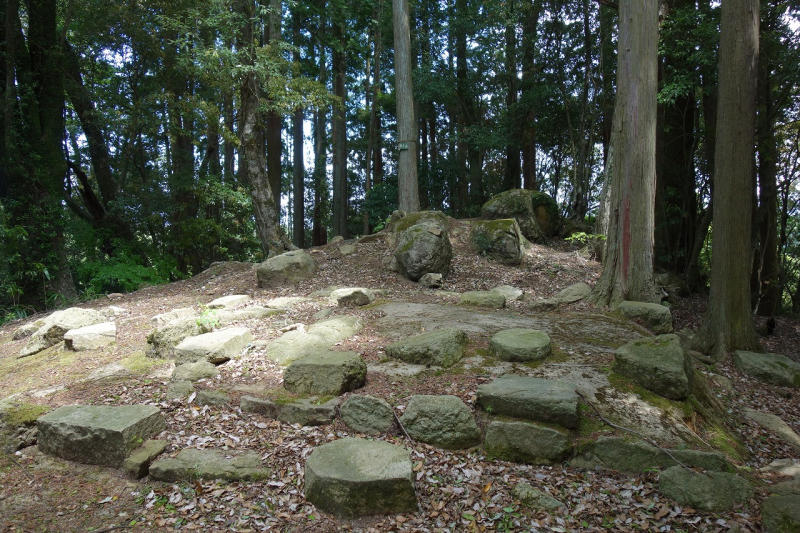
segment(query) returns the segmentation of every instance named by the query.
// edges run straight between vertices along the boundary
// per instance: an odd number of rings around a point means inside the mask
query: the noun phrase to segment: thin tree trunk
[[[283,119],[276,111],[272,110],[267,113],[266,122],[267,172],[275,202],[280,214],[281,196],[282,168],[281,164],[283,147],[282,135]],[[269,0],[270,7],[267,40],[272,46],[281,41],[281,14],[282,4],[281,0]]]
[[[347,170],[346,107],[347,96],[345,82],[345,54],[346,38],[343,20],[333,22],[333,37],[337,45],[334,49],[332,55],[333,83],[333,94],[341,99],[341,105],[334,105],[332,123],[333,149],[333,235],[347,238],[347,217],[348,205]]]
[[[413,90],[411,76],[411,50],[408,8],[408,0],[393,0],[393,11],[394,33],[398,138],[399,145],[398,166],[398,203],[399,209],[409,212],[419,211],[420,202],[419,197],[417,171],[417,131],[414,108]]]

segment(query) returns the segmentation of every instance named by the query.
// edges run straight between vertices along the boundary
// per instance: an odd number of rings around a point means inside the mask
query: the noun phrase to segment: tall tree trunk
[[[335,105],[333,110],[332,125],[333,149],[333,235],[347,238],[348,191],[347,184],[347,149],[346,126],[346,103],[347,97],[345,81],[345,73],[346,63],[345,50],[347,39],[343,14],[341,12],[333,24],[333,37],[335,44],[332,54],[333,94],[342,100],[340,105]]]
[[[266,122],[267,172],[270,185],[279,214],[280,214],[282,170],[281,163],[283,146],[282,135],[283,118],[276,111],[272,110],[267,113]],[[281,0],[269,0],[269,19],[267,35],[267,41],[272,45],[277,45],[281,40],[281,16],[282,4]]]
[[[414,114],[414,104],[411,74],[411,50],[408,8],[408,0],[393,0],[393,13],[394,33],[398,140],[399,144],[398,167],[398,203],[399,209],[409,212],[419,211],[420,202],[419,198],[417,172],[417,126]]]
[[[536,125],[535,92],[537,90],[534,73],[536,66],[535,61],[538,36],[538,25],[542,7],[542,0],[534,0],[533,2],[524,6],[523,31],[522,43],[523,51],[522,92],[521,102],[520,135],[522,146],[522,165],[523,189],[539,190],[539,184],[537,180],[536,157]]]
[[[653,274],[653,223],[655,172],[656,97],[657,87],[658,2],[654,0],[621,0],[619,4],[618,75],[618,87],[612,143],[615,147],[610,162],[613,168],[610,185],[611,189],[608,234],[603,255],[603,272],[593,291],[592,298],[596,303],[607,305],[626,300],[657,302]]]
[[[518,99],[517,52],[517,37],[515,15],[515,0],[509,3],[509,19],[506,23],[505,34],[505,64],[507,79],[506,108],[510,121],[514,121],[514,114]],[[520,175],[521,169],[519,141],[513,129],[506,143],[506,162],[503,186],[505,190],[520,188]]]
[[[751,249],[751,194],[753,183],[753,158],[756,109],[756,87],[759,41],[759,0],[726,0],[721,7],[721,36],[719,56],[719,93],[714,190],[713,194],[714,212],[710,294],[708,309],[700,330],[695,337],[697,347],[721,361],[729,351],[759,349],[751,312],[751,302],[749,286],[752,260]]]
[[[304,144],[304,111],[298,107],[294,112],[293,121],[293,224],[293,244],[299,248],[305,248],[305,205],[304,201],[305,191]],[[292,22],[293,41],[296,48],[293,54],[293,60],[295,64],[299,64],[301,60],[299,49],[300,43],[301,22],[298,7],[293,7]]]

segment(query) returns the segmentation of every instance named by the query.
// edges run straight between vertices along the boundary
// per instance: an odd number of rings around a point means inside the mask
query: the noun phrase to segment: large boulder
[[[498,194],[485,203],[482,207],[481,214],[483,218],[491,220],[512,218],[516,220],[524,237],[533,242],[541,243],[557,234],[561,223],[557,204],[554,199],[544,193],[538,191],[515,189]]]
[[[364,386],[367,372],[366,364],[359,354],[352,352],[342,352],[322,351],[293,361],[285,370],[283,378],[286,390],[300,395],[337,396]]]
[[[174,350],[176,364],[192,363],[204,360],[216,364],[225,362],[237,356],[253,339],[251,332],[246,328],[228,328],[184,339]]]
[[[205,327],[201,327],[195,318],[185,318],[172,321],[162,326],[156,328],[148,334],[147,341],[146,356],[161,359],[175,359],[175,347],[188,337],[199,335],[208,331]]]
[[[391,235],[395,236],[396,243],[396,237],[415,225],[422,224],[435,226],[444,231],[448,230],[449,226],[449,217],[440,211],[422,211],[409,213],[399,210],[392,212],[387,228]]]
[[[487,428],[484,443],[486,453],[490,456],[506,460],[535,464],[544,464],[548,465],[560,463],[566,459],[572,450],[572,445],[570,437],[566,431],[540,426],[533,423],[520,421],[492,421]]]
[[[650,329],[657,334],[664,334],[673,332],[673,328],[671,312],[666,306],[655,303],[628,301],[622,301],[616,309],[626,317],[641,323],[646,327]]]
[[[529,362],[542,360],[550,355],[551,351],[550,339],[546,332],[537,330],[518,328],[513,328],[500,331],[493,336],[489,344],[489,350],[492,355],[503,361],[518,362]]]
[[[525,239],[516,220],[512,219],[500,219],[496,220],[478,221],[474,223],[471,233],[471,240],[474,247],[479,254],[504,264],[513,265],[519,265],[522,261],[524,254]]]
[[[459,397],[448,395],[412,395],[400,422],[402,426],[413,439],[447,449],[460,449],[467,448],[477,445],[480,439],[480,431],[468,406]]]
[[[148,439],[166,429],[166,423],[163,415],[157,407],[146,405],[125,405],[123,406],[66,406],[55,410],[39,418],[37,422],[39,449],[45,453],[81,463],[117,467],[121,466],[130,453]]]
[[[698,473],[682,466],[674,466],[661,472],[659,480],[659,491],[665,496],[683,505],[687,505],[703,511],[716,512],[723,512],[731,510],[737,505],[747,502],[754,494],[753,486],[746,480],[733,474],[721,472],[714,472]]]
[[[450,242],[448,230],[437,225],[423,222],[410,227],[399,235],[393,257],[392,268],[410,280],[417,281],[427,273],[439,273],[446,278],[449,273],[453,252],[452,246]]]
[[[94,350],[112,344],[116,341],[116,326],[114,322],[104,322],[102,323],[70,330],[64,334],[65,348],[78,351]]]
[[[554,423],[570,429],[577,428],[579,419],[578,412],[578,396],[573,385],[561,381],[506,374],[487,384],[479,385],[477,389],[477,402],[485,411],[498,415],[502,415],[525,419],[537,422]]]
[[[717,452],[707,452],[695,450],[661,449],[640,440],[628,440],[627,438],[602,436],[583,449],[580,455],[570,462],[574,466],[589,469],[607,469],[630,473],[637,473],[656,468],[665,469],[676,465],[676,459],[687,466],[715,471],[728,471],[731,467],[724,454]]]
[[[740,350],[734,352],[733,360],[736,367],[743,373],[770,384],[795,388],[800,388],[800,364],[782,355],[774,353],[758,353]]]
[[[794,478],[793,480],[776,484],[769,489],[773,494],[762,501],[761,508],[763,531],[767,533],[800,533],[800,478]]]
[[[390,357],[414,364],[428,364],[446,367],[450,367],[461,359],[465,352],[468,341],[467,334],[458,329],[450,328],[433,330],[392,344],[385,347],[385,351]]]
[[[395,425],[394,412],[391,406],[383,399],[368,395],[352,395],[341,405],[340,410],[342,421],[353,431],[370,435],[379,435],[385,433]]]
[[[312,257],[306,252],[302,250],[294,250],[271,258],[257,266],[257,279],[259,288],[273,288],[295,283],[312,277],[316,274],[317,266]]]
[[[336,516],[350,518],[369,515],[417,512],[417,503],[409,450],[385,442],[354,438],[345,438],[318,447],[308,457],[305,467],[305,498],[319,508]]]
[[[95,310],[78,308],[71,308],[55,312],[44,319],[42,326],[32,335],[29,341],[19,354],[20,358],[32,355],[61,342],[68,331],[105,322],[107,320],[102,314]]]
[[[642,387],[668,399],[682,401],[690,395],[692,390],[693,372],[691,358],[683,348],[677,335],[671,334],[634,340],[616,349],[613,368],[615,372],[629,378]]]
[[[267,358],[281,365],[287,365],[297,359],[326,350],[335,344],[351,337],[361,330],[363,326],[360,319],[350,316],[338,316],[312,324],[307,328],[300,328],[286,332],[279,338],[271,342],[267,347]]]
[[[152,463],[149,469],[149,474],[153,479],[170,482],[204,480],[247,481],[259,481],[270,477],[270,470],[262,466],[260,454],[253,451],[239,451],[189,448],[183,450],[175,457],[166,457],[159,459]]]

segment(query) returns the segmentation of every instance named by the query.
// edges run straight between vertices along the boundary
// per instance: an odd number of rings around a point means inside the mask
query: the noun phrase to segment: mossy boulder
[[[343,422],[352,430],[361,433],[372,435],[379,435],[386,432],[394,426],[394,412],[391,406],[383,399],[368,395],[352,395],[340,406],[340,412]]]
[[[703,511],[716,512],[728,511],[750,499],[754,493],[752,485],[745,479],[730,473],[714,472],[698,473],[682,466],[675,466],[661,472],[659,482],[659,491],[665,496],[683,505],[687,505]]]
[[[417,281],[427,273],[440,273],[445,279],[449,273],[453,252],[449,237],[448,230],[430,222],[424,222],[414,225],[405,230],[399,235],[393,256],[392,269],[413,281]]]
[[[543,331],[519,328],[514,328],[500,331],[491,338],[489,345],[490,353],[503,361],[518,362],[529,362],[542,360],[550,355],[551,351],[550,337]]]
[[[302,250],[294,250],[271,258],[257,266],[258,287],[263,288],[271,288],[294,284],[300,281],[313,277],[317,271],[317,266],[312,257],[306,252]]]
[[[509,265],[519,265],[522,261],[526,240],[522,234],[516,219],[500,219],[496,220],[476,221],[473,226],[471,233],[471,241],[473,246],[478,253],[498,262]]]
[[[499,194],[493,197],[482,206],[481,214],[482,218],[491,220],[512,218],[516,220],[524,237],[533,242],[541,243],[554,236],[558,233],[561,223],[558,206],[554,199],[542,192],[522,189],[513,189]]]
[[[800,388],[800,364],[782,355],[774,353],[759,353],[739,350],[734,352],[733,361],[739,371],[764,382],[780,386],[796,388]]]
[[[630,301],[623,301],[615,308],[626,317],[643,324],[657,334],[664,334],[673,332],[672,316],[669,308],[661,304],[653,303]]]
[[[418,224],[426,224],[433,225],[444,231],[448,230],[450,218],[442,212],[433,210],[410,213],[398,210],[393,212],[387,228],[390,232],[399,234]]]
[[[429,364],[446,367],[450,367],[461,359],[465,352],[468,341],[467,334],[456,328],[444,328],[431,331],[409,338],[400,341],[385,347],[387,355],[405,362],[415,364]]]
[[[506,298],[504,294],[492,290],[490,291],[468,291],[461,294],[459,298],[459,305],[462,305],[478,307],[486,307],[496,309],[504,308],[506,304]]]
[[[577,427],[579,422],[578,407],[578,396],[573,385],[566,382],[509,374],[505,374],[490,383],[479,385],[477,389],[477,403],[486,411],[493,414],[521,418],[537,422],[554,423],[570,429]]]
[[[413,395],[410,400],[404,414],[400,419],[400,423],[409,435],[413,438],[420,441],[447,449],[462,449],[476,446],[480,439],[480,431],[470,410],[459,397],[448,395]]]
[[[572,443],[568,432],[538,425],[533,423],[520,421],[492,421],[487,428],[484,443],[486,453],[490,456],[507,460],[532,464],[543,464],[548,465],[560,463],[568,457],[572,449]]]
[[[352,352],[343,352],[321,351],[293,361],[284,372],[284,386],[286,390],[297,394],[322,396],[331,395],[338,395],[365,386],[367,370],[366,364],[359,354]]]
[[[684,400],[691,394],[694,373],[690,357],[683,348],[677,335],[671,334],[634,340],[616,349],[613,368],[616,373],[629,378],[642,387],[665,398],[679,401]]]

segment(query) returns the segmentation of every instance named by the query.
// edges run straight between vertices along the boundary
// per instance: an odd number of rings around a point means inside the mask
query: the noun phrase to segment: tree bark
[[[281,199],[282,171],[281,163],[283,147],[282,134],[283,118],[276,111],[272,110],[267,113],[266,122],[267,172],[275,203],[280,214]],[[269,0],[270,7],[267,40],[272,46],[281,41],[281,16],[282,4],[281,0]]]
[[[293,122],[293,222],[292,226],[293,244],[299,248],[305,248],[305,205],[304,201],[305,189],[304,146],[304,111],[299,108],[294,111]],[[297,47],[293,53],[293,60],[295,64],[299,64],[301,60],[299,49],[301,25],[299,12],[297,6],[294,6],[292,16],[292,28],[294,45]]]
[[[412,67],[410,35],[408,8],[408,0],[393,0],[393,18],[394,32],[397,114],[397,122],[399,149],[398,162],[398,203],[399,209],[409,212],[419,211],[420,205],[417,172],[417,126],[414,114],[414,106],[413,89],[411,75]]]
[[[758,343],[751,313],[751,301],[749,288],[752,259],[751,240],[751,194],[753,183],[754,134],[756,113],[756,88],[759,42],[759,0],[726,0],[721,6],[721,36],[719,58],[719,93],[713,202],[714,210],[710,292],[708,309],[701,327],[695,338],[696,347],[720,361],[730,352],[737,350],[758,350]]]
[[[344,20],[339,19],[333,22],[334,49],[332,53],[333,85],[333,94],[339,98],[341,103],[334,106],[332,121],[333,153],[333,212],[333,235],[347,238],[348,193],[347,186],[347,150],[346,127],[346,103],[347,97],[345,81],[345,51],[347,35],[345,35]]]

